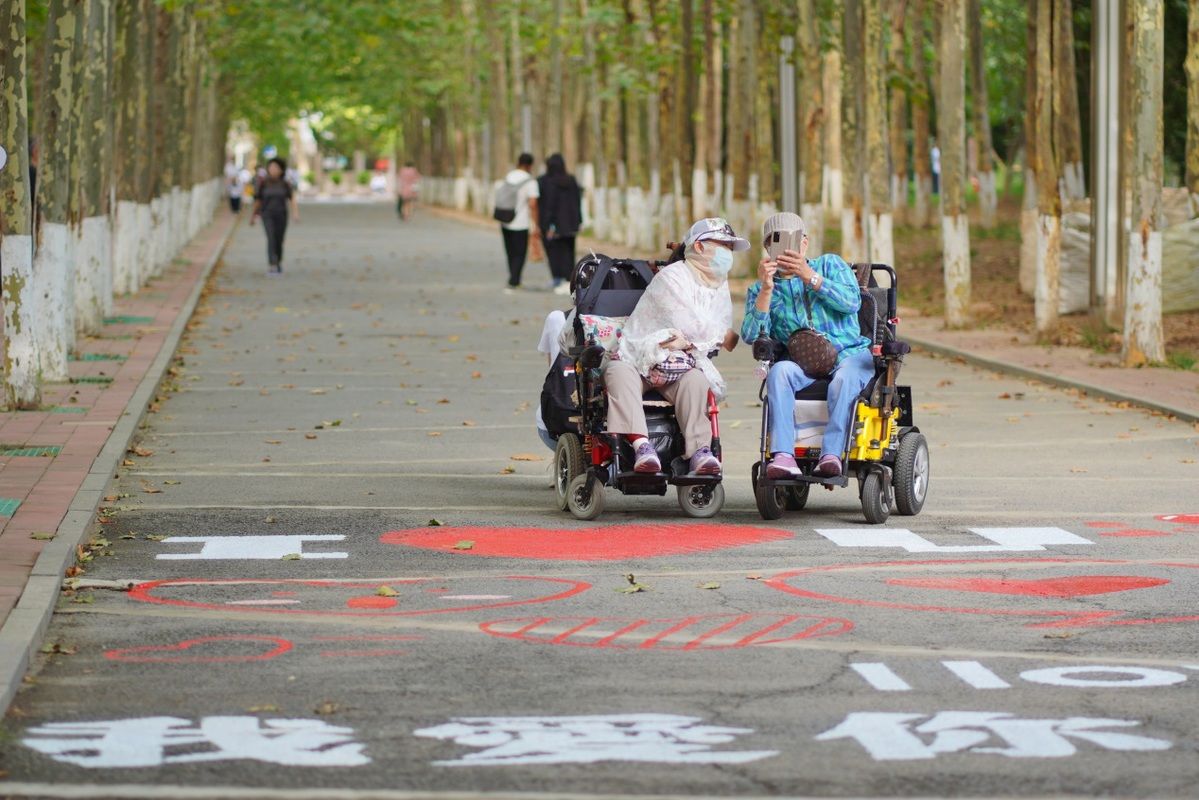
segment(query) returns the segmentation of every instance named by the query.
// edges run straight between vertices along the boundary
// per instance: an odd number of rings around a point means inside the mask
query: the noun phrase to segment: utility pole
[[[793,59],[795,41],[793,36],[783,36],[780,40],[779,73],[780,116],[781,182],[782,210],[795,211],[799,208],[796,161],[796,122],[795,69]]]

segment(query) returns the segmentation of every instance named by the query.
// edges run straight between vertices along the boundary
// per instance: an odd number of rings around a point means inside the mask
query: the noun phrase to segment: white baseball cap
[[[717,241],[731,244],[733,251],[744,251],[750,248],[750,242],[743,238],[737,237],[729,223],[724,218],[706,218],[695,222],[686,235],[684,243],[688,247],[699,241]]]

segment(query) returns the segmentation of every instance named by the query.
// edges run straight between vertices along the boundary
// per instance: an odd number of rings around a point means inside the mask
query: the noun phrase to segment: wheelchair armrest
[[[881,350],[883,357],[893,357],[905,355],[911,353],[911,347],[908,343],[901,341],[888,341],[881,344]]]
[[[605,350],[603,347],[597,344],[592,344],[583,349],[579,357],[580,365],[585,369],[593,369],[597,368],[601,365]]]

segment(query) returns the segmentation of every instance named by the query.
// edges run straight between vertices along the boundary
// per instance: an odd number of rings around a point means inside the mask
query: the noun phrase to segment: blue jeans
[[[556,450],[556,440],[550,436],[547,430],[538,427],[536,430],[541,441],[551,450]]]
[[[822,441],[821,455],[833,454],[840,457],[846,446],[851,412],[856,398],[874,374],[874,361],[871,352],[864,350],[846,358],[836,367],[829,386],[828,399],[829,420]],[[769,406],[770,453],[793,453],[795,444],[795,393],[815,382],[793,361],[780,361],[772,366],[767,377],[767,394]]]

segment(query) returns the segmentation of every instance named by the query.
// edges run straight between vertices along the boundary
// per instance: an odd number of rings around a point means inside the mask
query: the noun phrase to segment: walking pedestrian
[[[225,171],[227,194],[231,212],[235,215],[239,214],[245,187],[243,182],[242,171],[236,165],[232,158],[226,162]]]
[[[299,215],[293,187],[286,179],[286,163],[283,159],[276,157],[269,161],[266,170],[266,176],[258,181],[255,187],[255,200],[251,225],[258,217],[262,218],[267,238],[267,253],[270,274],[280,274],[282,270],[283,244],[290,213],[298,223]]]
[[[941,164],[941,151],[935,140],[930,151],[930,162],[932,177],[932,184],[933,194],[940,194]]]
[[[400,171],[397,177],[397,213],[403,221],[409,219],[419,194],[421,175],[413,162],[409,161]]]
[[[505,294],[511,294],[520,288],[523,269],[530,250],[530,231],[532,227],[532,257],[537,261],[541,256],[536,224],[539,213],[539,183],[531,174],[534,160],[530,153],[520,153],[517,164],[496,187],[494,201],[494,218],[501,223],[501,231],[508,264],[509,276]]]
[[[574,177],[567,172],[565,161],[561,154],[554,153],[546,161],[546,171],[538,180],[540,198],[539,205],[539,222],[544,246],[552,277],[552,288],[555,294],[564,295],[569,294],[569,278],[574,266],[576,237],[582,224],[581,188]]]

